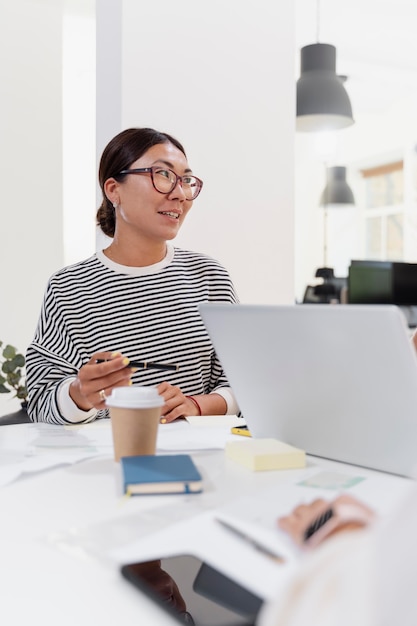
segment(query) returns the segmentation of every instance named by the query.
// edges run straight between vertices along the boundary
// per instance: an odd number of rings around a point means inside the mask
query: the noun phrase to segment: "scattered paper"
[[[188,423],[188,421],[182,421],[161,425],[158,430],[157,451],[177,451],[190,452],[200,450],[207,450],[224,449],[227,440],[232,436],[230,430],[230,425],[217,426],[213,425],[207,426],[200,425],[197,427]]]
[[[0,432],[0,487],[11,483],[23,476],[27,477],[36,473],[66,465],[71,465],[100,455],[104,452],[93,445],[88,438],[74,431],[68,432],[61,426],[33,423],[15,426],[6,426]]]
[[[356,485],[365,479],[365,477],[348,475],[336,472],[320,472],[298,483],[298,485],[303,486],[310,487],[333,490],[343,489],[347,489]]]
[[[0,487],[11,483],[21,477],[65,465],[73,464],[99,456],[113,456],[113,445],[110,419],[101,419],[89,424],[77,424],[65,426],[40,423],[21,424],[17,428],[10,426],[1,431],[0,444]],[[227,440],[232,437],[230,429],[239,418],[235,416],[206,416],[202,418],[191,419],[192,424],[185,420],[160,425],[158,431],[157,452],[187,452],[224,449]]]
[[[230,428],[238,426],[242,426],[246,425],[245,420],[234,415],[209,415],[205,416],[190,416],[186,418],[186,421],[194,427],[204,426],[205,427],[221,427]]]

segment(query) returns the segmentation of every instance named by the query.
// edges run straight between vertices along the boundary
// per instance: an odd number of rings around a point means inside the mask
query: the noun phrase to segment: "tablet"
[[[192,555],[179,555],[147,561],[127,564],[121,567],[121,573],[127,580],[171,614],[179,623],[193,624],[197,626],[247,626],[254,625],[263,600],[210,565]]]

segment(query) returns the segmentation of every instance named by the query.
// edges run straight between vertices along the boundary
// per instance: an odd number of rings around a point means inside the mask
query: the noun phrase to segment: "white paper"
[[[67,431],[63,426],[33,423],[16,426],[6,426],[0,432],[0,487],[11,483],[22,476],[28,476],[42,471],[76,463],[103,454],[103,450],[92,445],[90,438],[85,436],[77,431]]]
[[[246,425],[245,420],[234,415],[209,415],[205,416],[187,416],[186,421],[194,427],[204,426],[213,427],[220,427],[231,428],[237,426],[241,426]]]
[[[207,450],[224,449],[227,440],[232,437],[229,424],[220,426],[210,425],[200,425],[197,427],[191,425],[186,421],[182,421],[161,425],[158,430],[157,451],[177,451],[190,452],[200,450]]]
[[[110,419],[102,419],[89,424],[77,424],[65,426],[40,423],[19,425],[19,428],[10,427],[1,431],[0,442],[0,487],[9,484],[23,475],[28,475],[65,465],[74,464],[86,459],[102,456],[113,456],[113,445]],[[235,437],[230,430],[239,418],[235,416],[207,416],[191,419],[192,424],[185,420],[161,425],[158,430],[157,453],[172,453],[224,449],[226,441]]]

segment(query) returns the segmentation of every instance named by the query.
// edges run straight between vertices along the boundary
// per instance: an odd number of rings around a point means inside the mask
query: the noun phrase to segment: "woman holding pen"
[[[237,299],[232,282],[226,270],[216,261],[208,256],[175,247],[171,244],[204,184],[192,173],[183,146],[170,135],[148,128],[131,128],[120,133],[109,142],[101,157],[99,177],[103,200],[97,214],[97,222],[104,234],[111,237],[111,244],[88,259],[58,271],[49,280],[35,336],[28,349],[26,363],[29,398],[28,412],[31,420],[58,424],[83,423],[107,416],[105,402],[114,387],[131,384],[156,385],[165,402],[162,421],[170,422],[181,416],[234,413],[239,410],[198,311],[198,303],[210,301],[235,303]]]

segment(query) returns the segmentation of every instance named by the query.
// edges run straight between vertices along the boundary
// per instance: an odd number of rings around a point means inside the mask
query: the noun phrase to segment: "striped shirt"
[[[236,303],[237,298],[232,282],[226,270],[215,260],[205,255],[176,248],[169,242],[166,257],[162,262],[147,267],[128,267],[114,264],[101,251],[86,260],[64,268],[50,278],[46,291],[35,335],[26,355],[26,368],[29,397],[28,412],[31,420],[60,424],[91,421],[96,418],[107,417],[107,410],[80,411],[68,396],[69,384],[95,351],[119,351],[132,360],[172,363],[179,366],[179,371],[139,370],[132,375],[132,384],[155,385],[165,381],[180,387],[184,395],[198,395],[216,392],[235,403],[228,383],[197,308],[197,303],[210,301]],[[76,410],[76,415],[67,409],[70,402]]]

